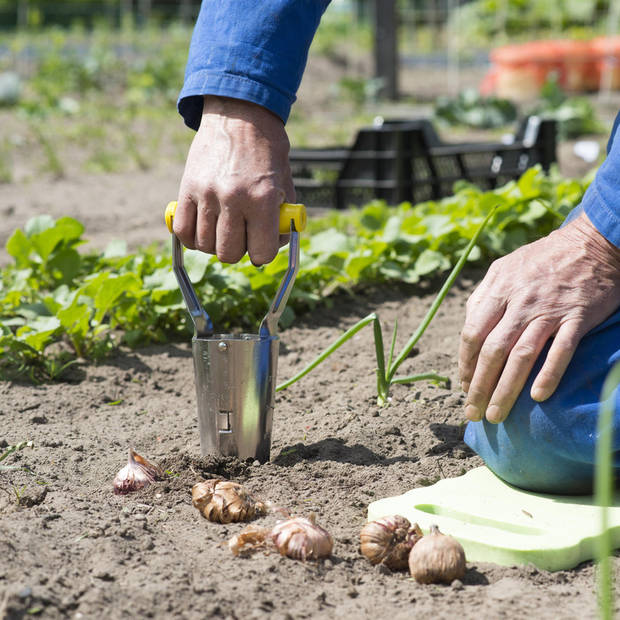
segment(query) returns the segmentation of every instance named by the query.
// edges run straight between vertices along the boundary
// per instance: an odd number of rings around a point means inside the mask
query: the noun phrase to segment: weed
[[[65,175],[65,170],[61,160],[51,138],[47,136],[38,123],[33,122],[30,127],[43,150],[46,160],[46,170],[52,174],[57,179],[63,178]]]

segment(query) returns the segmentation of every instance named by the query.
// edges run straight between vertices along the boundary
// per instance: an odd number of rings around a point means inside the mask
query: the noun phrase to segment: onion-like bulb
[[[309,518],[301,517],[294,517],[277,523],[271,531],[271,538],[281,555],[302,561],[309,560],[317,560],[330,556],[333,546],[333,538],[325,529],[315,523],[315,517],[312,513]]]
[[[418,583],[426,584],[431,583],[450,583],[454,580],[462,578],[466,571],[466,559],[463,547],[455,538],[441,533],[436,525],[431,525],[429,534],[416,543],[409,556],[409,563],[410,573]]]
[[[374,565],[382,563],[393,571],[407,569],[409,554],[414,545],[422,538],[423,534],[417,523],[412,526],[406,518],[399,515],[394,515],[380,518],[365,525],[360,534],[360,549],[362,554]]]
[[[267,512],[267,506],[262,501],[254,499],[240,484],[230,481],[218,479],[211,479],[195,484],[192,489],[192,503],[201,513],[207,519],[214,522],[225,523],[249,521]]]
[[[163,474],[160,469],[138,454],[133,449],[129,449],[129,453],[128,464],[119,471],[115,477],[113,483],[115,494],[128,494],[139,490],[149,485],[154,481],[163,479]]]

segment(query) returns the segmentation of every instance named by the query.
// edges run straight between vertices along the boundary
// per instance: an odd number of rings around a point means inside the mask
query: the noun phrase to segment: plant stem
[[[388,369],[387,374],[387,383],[390,384],[398,368],[407,357],[427,328],[457,277],[486,225],[497,209],[497,205],[491,209],[491,210],[482,223],[466,247],[463,253],[452,270],[448,278],[437,295],[419,327],[410,338],[401,352],[393,363]]]
[[[385,367],[385,359],[384,348],[381,325],[378,316],[375,315],[375,319],[373,323],[374,339],[377,367],[376,371],[377,375],[377,402],[381,405],[387,401],[389,386],[386,376]]]
[[[595,474],[595,497],[597,505],[601,506],[601,533],[599,537],[598,552],[598,591],[601,616],[602,620],[611,620],[613,616],[612,582],[610,560],[612,549],[611,534],[608,525],[608,507],[612,504],[613,488],[612,462],[613,458],[613,435],[614,397],[620,385],[620,361],[610,371],[604,383],[601,398],[601,405],[597,427],[597,440],[595,452],[596,469]]]
[[[431,372],[432,373],[425,373],[403,377],[395,377],[390,380],[390,385],[397,384],[404,384],[423,380],[427,380],[437,382],[443,382],[447,384],[450,382],[450,378]]]
[[[300,379],[307,374],[322,362],[341,346],[350,339],[365,326],[374,321],[378,321],[377,313],[371,313],[346,331],[327,349],[324,351],[301,371],[285,382],[276,387],[276,391],[283,390]]]

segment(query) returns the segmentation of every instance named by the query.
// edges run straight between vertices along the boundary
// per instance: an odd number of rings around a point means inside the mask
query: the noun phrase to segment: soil
[[[503,567],[485,563],[469,563],[465,578],[449,585],[420,586],[403,573],[373,567],[359,554],[359,535],[369,502],[464,473],[483,463],[462,441],[464,396],[457,387],[456,351],[466,299],[483,273],[473,271],[460,278],[402,371],[413,374],[433,370],[452,378],[451,389],[426,383],[393,387],[388,407],[376,406],[372,330],[365,329],[303,380],[277,395],[271,460],[265,464],[200,456],[190,344],[186,342],[120,352],[101,363],[75,366],[67,382],[36,385],[0,382],[0,451],[23,440],[34,443],[1,462],[16,469],[0,470],[0,618],[227,618],[477,618],[481,617],[596,618],[595,570],[591,561],[572,569],[553,573],[526,566]],[[111,239],[123,237],[131,247],[168,238],[162,222],[162,208],[176,193],[183,166],[177,163],[145,172],[72,176],[57,182],[43,178],[0,187],[0,244],[33,214],[72,215],[84,223],[93,247],[103,248]],[[272,553],[259,552],[247,558],[234,558],[227,546],[228,539],[243,528],[242,524],[219,525],[206,521],[191,504],[191,486],[202,479],[216,476],[233,479],[261,498],[302,516],[316,513],[317,521],[331,532],[336,543],[330,560],[301,563]],[[386,340],[398,319],[398,347],[403,345],[430,305],[438,284],[423,288],[399,287],[365,290],[357,295],[335,296],[328,307],[300,319],[282,334],[278,378],[290,377],[357,320],[374,310],[380,314]],[[111,480],[125,463],[129,446],[167,471],[166,478],[133,495],[115,496]],[[254,522],[264,527],[275,523],[278,516],[270,513]],[[620,559],[614,558],[615,573],[620,572]]]
[[[267,464],[200,456],[190,343],[180,343],[122,352],[98,365],[84,364],[74,369],[69,382],[34,386],[7,382],[0,384],[0,448],[30,439],[35,445],[15,453],[3,462],[19,468],[0,472],[0,617],[13,619],[32,614],[47,618],[179,617],[184,618],[297,618],[372,617],[411,618],[485,617],[596,618],[595,571],[591,561],[570,570],[550,573],[531,566],[507,567],[471,562],[463,580],[444,586],[420,586],[403,574],[372,566],[359,554],[359,535],[369,502],[463,473],[482,463],[463,443],[463,394],[455,387],[449,389],[425,383],[392,387],[392,400],[384,409],[376,405],[372,333],[367,328],[300,382],[277,394],[271,459]],[[217,476],[237,480],[254,494],[298,515],[314,514],[336,539],[332,558],[321,562],[300,562],[262,551],[248,558],[233,558],[226,541],[243,528],[243,524],[211,524],[191,504],[191,486],[199,480]],[[378,311],[387,335],[398,318],[400,347],[428,308],[434,291],[409,288],[367,290],[361,297],[336,296],[328,309],[302,318],[282,335],[279,378],[288,378],[336,338],[340,331],[371,311]],[[456,381],[456,350],[465,301],[480,273],[471,273],[460,279],[402,371],[416,373],[432,369]],[[168,471],[164,480],[132,495],[115,496],[111,481],[126,461],[129,446]],[[274,524],[279,515],[273,513],[255,521],[260,526]]]

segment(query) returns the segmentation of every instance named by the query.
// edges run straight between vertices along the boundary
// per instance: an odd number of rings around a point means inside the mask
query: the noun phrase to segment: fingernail
[[[546,399],[546,394],[544,389],[536,386],[533,386],[530,393],[531,397],[533,400],[538,402],[542,401]]]
[[[488,421],[495,424],[499,423],[503,421],[503,416],[500,408],[496,405],[492,405],[487,408],[486,413],[486,417]]]
[[[466,393],[469,391],[470,383],[465,381],[464,381],[462,382],[461,383],[461,390]]]
[[[482,415],[480,409],[473,405],[467,405],[465,409],[465,415],[469,420],[473,421],[477,421],[481,420]]]

